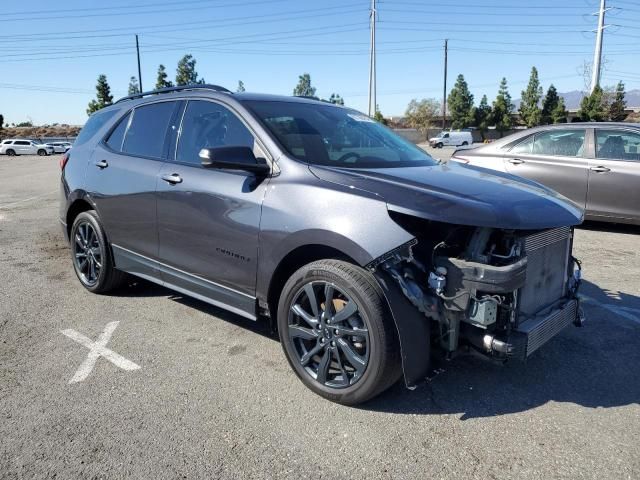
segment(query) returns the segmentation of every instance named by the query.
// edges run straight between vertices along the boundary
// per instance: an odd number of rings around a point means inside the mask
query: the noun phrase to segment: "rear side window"
[[[115,109],[114,110],[104,111],[99,111],[93,114],[88,120],[80,132],[74,144],[76,146],[82,145],[92,138],[97,132],[99,130],[119,111]]]
[[[119,152],[121,151],[125,133],[128,126],[131,117],[131,113],[129,113],[122,119],[121,119],[116,127],[112,132],[106,142],[109,147],[113,150]]]
[[[12,141],[10,140],[6,141],[5,142],[4,140],[3,145],[8,145],[12,144]]]
[[[640,161],[640,134],[628,131],[620,130],[602,130],[598,129],[596,132],[596,157],[602,159],[610,159],[623,160]]]
[[[127,130],[124,140],[122,151],[131,155],[155,158],[162,158],[167,129],[174,111],[176,102],[163,102],[137,107],[133,112],[133,117]]]

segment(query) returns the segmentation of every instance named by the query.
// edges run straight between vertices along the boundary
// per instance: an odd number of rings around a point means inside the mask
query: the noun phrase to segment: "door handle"
[[[596,172],[601,173],[605,173],[611,171],[611,169],[604,166],[597,166],[595,167],[591,167],[590,170]]]
[[[105,160],[101,160],[97,162],[96,161],[95,166],[96,166],[101,169],[107,168],[108,166],[108,162]]]
[[[172,173],[174,174],[165,174],[161,175],[161,178],[165,181],[172,185],[174,185],[182,182],[183,181],[180,175],[176,173]]]
[[[517,158],[513,158],[508,160],[510,164],[517,165],[525,163],[525,161]]]

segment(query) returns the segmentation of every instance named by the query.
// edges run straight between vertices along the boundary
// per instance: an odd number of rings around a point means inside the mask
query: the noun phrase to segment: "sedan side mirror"
[[[251,148],[244,146],[224,146],[226,147],[204,148],[200,150],[199,155],[203,167],[208,168],[212,168],[236,170],[241,170],[251,172],[257,175],[267,175],[270,171],[270,167],[264,158],[256,158]]]

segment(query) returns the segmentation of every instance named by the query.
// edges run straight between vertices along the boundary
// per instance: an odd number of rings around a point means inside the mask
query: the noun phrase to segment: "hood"
[[[453,163],[422,167],[376,169],[348,169],[320,166],[310,166],[312,173],[323,180],[367,191],[382,197],[390,210],[430,220],[455,224],[508,229],[541,229],[575,225],[582,222],[584,211],[558,193],[532,181],[495,171]]]

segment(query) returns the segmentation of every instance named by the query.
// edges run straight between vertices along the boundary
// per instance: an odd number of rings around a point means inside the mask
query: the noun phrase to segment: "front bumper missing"
[[[527,320],[521,323],[512,335],[513,339],[512,357],[524,360],[532,354],[538,349],[558,334],[567,326],[572,323],[577,325],[582,323],[578,301],[577,299],[571,299],[545,314]]]

